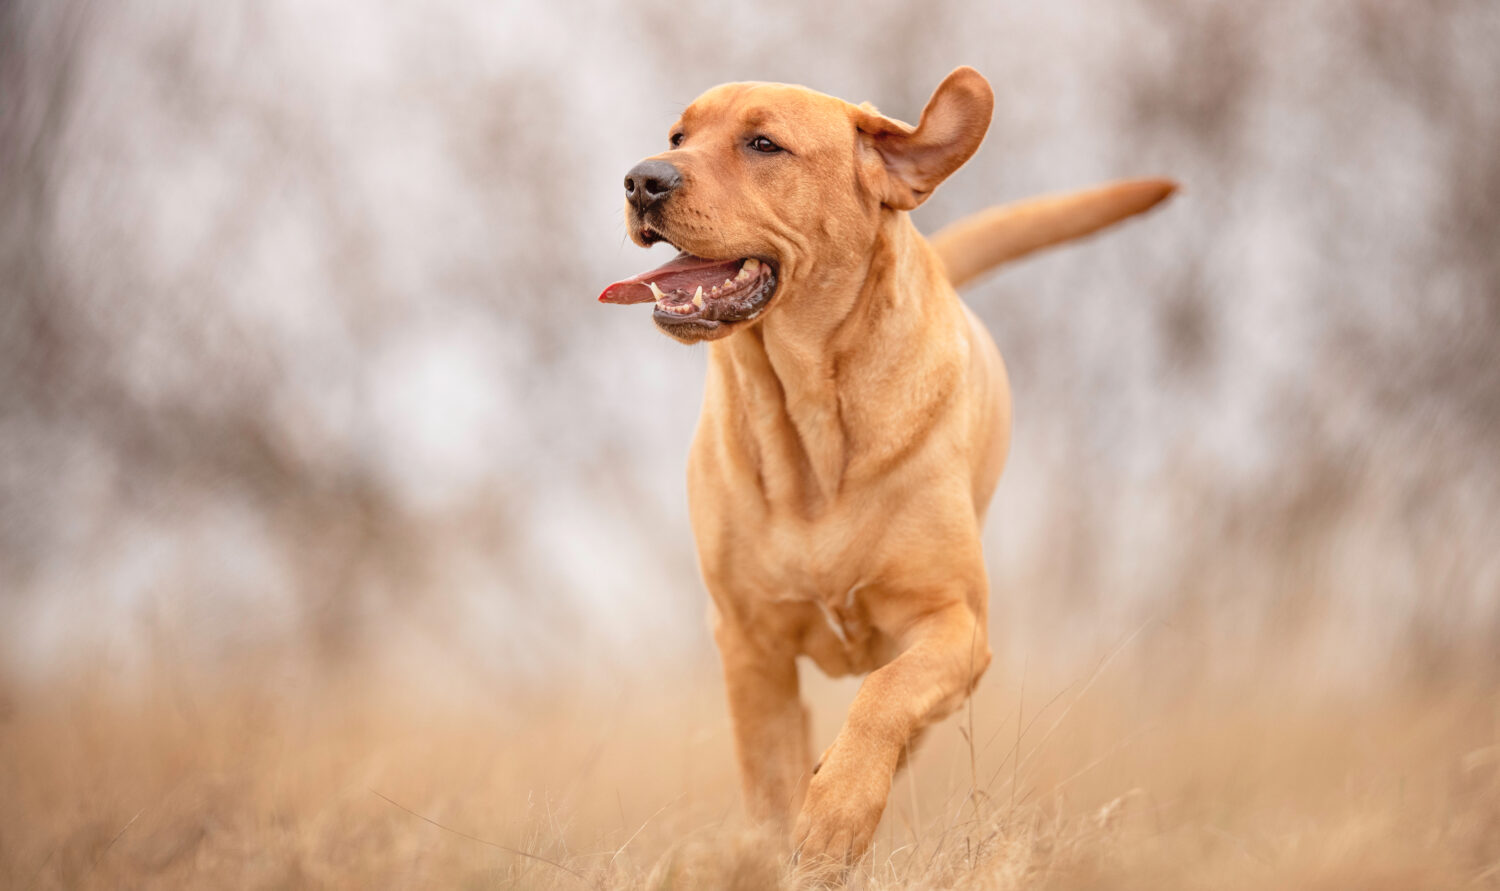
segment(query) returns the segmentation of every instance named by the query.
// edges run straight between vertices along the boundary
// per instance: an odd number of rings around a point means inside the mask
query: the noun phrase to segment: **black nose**
[[[682,179],[678,170],[669,162],[658,160],[647,160],[639,163],[627,174],[624,183],[628,201],[641,213],[664,201],[671,192],[681,185]]]

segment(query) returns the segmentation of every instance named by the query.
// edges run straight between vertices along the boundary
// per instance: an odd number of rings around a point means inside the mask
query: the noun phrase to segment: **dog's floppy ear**
[[[902,211],[917,207],[944,180],[969,159],[978,148],[989,126],[994,104],[991,86],[976,70],[967,66],[954,69],[940,84],[928,102],[916,127],[884,116],[867,103],[857,108],[855,122],[868,157],[862,161],[860,172],[865,185],[888,206]]]

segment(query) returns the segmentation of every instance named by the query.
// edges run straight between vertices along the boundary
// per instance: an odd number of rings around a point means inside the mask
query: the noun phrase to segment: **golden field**
[[[745,826],[739,816],[727,721],[711,664],[612,681],[482,696],[374,683],[349,670],[284,685],[171,676],[127,695],[96,676],[9,697],[0,733],[0,885],[10,888],[651,888],[794,888],[800,883],[778,842]],[[990,674],[969,709],[941,724],[895,783],[874,853],[848,877],[851,888],[1231,888],[1404,889],[1500,887],[1500,701],[1490,684],[1454,677],[1327,685],[1274,660],[1234,678],[1194,670],[1182,653],[1152,656],[1150,635],[1120,643],[1072,678]],[[854,686],[803,672],[819,747],[830,740]],[[246,666],[245,679],[276,668]]]
[[[667,128],[694,95],[729,80],[800,82],[909,121],[955,65],[974,65],[999,99],[987,144],[912,216],[926,233],[994,204],[1123,177],[1172,176],[1184,189],[1161,211],[1103,237],[1011,267],[962,295],[1000,345],[1016,392],[1013,449],[985,530],[994,661],[971,707],[934,729],[894,786],[873,854],[848,877],[851,888],[1384,889],[1500,888],[1500,101],[1500,2],[1407,3],[937,2],[597,3],[18,0],[0,4],[0,889],[767,889],[799,885],[779,841],[744,825],[682,480],[706,359],[665,340],[644,314],[597,304],[600,287],[658,263],[624,236],[621,176],[667,144]],[[818,751],[833,737],[858,681],[833,681],[804,671]]]

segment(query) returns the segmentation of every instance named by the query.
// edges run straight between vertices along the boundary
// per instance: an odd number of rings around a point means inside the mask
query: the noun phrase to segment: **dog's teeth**
[[[728,287],[732,286],[732,279],[726,278],[724,282],[722,287]]]
[[[703,287],[699,285],[693,298],[692,304],[701,309],[704,305],[704,292]]]
[[[752,274],[758,271],[761,264],[759,260],[754,258],[751,258],[746,260],[741,270],[752,273]]]
[[[650,282],[648,286],[654,298],[657,302],[661,302],[665,296],[664,294],[655,282]]]

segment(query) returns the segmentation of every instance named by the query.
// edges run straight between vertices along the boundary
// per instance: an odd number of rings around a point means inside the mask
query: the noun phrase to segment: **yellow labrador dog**
[[[601,302],[653,303],[652,320],[666,334],[685,343],[710,342],[707,387],[687,472],[691,519],[714,616],[746,805],[754,817],[793,824],[792,841],[803,860],[849,862],[867,851],[887,800],[893,773],[918,733],[962,704],[990,662],[981,525],[1008,452],[1011,407],[1006,370],[991,338],[954,289],[1004,260],[1090,232],[1153,206],[1174,190],[1170,181],[1141,180],[993,209],[954,225],[928,242],[907,215],[976,152],[992,118],[993,91],[976,70],[959,67],[938,86],[915,127],[802,86],[742,82],[715,87],[694,101],[670,130],[669,150],[638,163],[625,178],[629,232],[640,246],[666,241],[681,253],[662,267],[608,286]],[[809,749],[808,715],[800,699],[796,658],[804,654],[830,675],[866,674],[841,731],[816,765]]]

